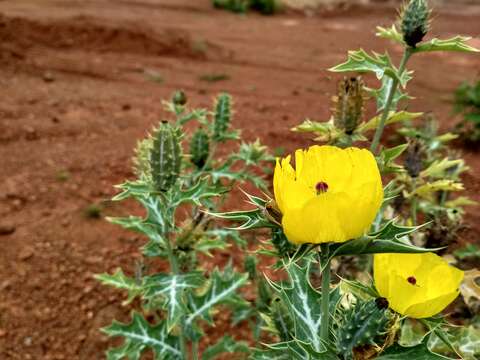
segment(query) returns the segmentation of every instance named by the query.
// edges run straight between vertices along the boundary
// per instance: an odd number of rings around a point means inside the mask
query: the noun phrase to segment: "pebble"
[[[33,256],[34,254],[34,253],[33,249],[29,248],[23,248],[25,249],[21,250],[18,256],[19,260],[23,261],[27,260]]]
[[[55,81],[55,78],[52,72],[48,71],[47,71],[43,73],[42,78],[47,83]]]
[[[12,225],[4,224],[0,224],[0,235],[8,235],[12,234],[16,231],[16,227]]]

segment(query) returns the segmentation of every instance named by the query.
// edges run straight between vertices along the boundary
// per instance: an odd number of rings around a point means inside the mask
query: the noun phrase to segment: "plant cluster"
[[[232,100],[228,94],[218,95],[212,111],[187,108],[185,95],[179,91],[166,106],[175,119],[161,122],[138,146],[135,161],[137,179],[119,185],[121,192],[113,200],[133,198],[146,209],[146,215],[108,219],[114,223],[143,234],[150,240],[141,250],[149,262],[138,268],[134,276],[127,276],[122,270],[96,276],[101,282],[128,291],[127,303],[139,298],[139,310],[133,313],[130,324],[115,322],[104,330],[108,335],[125,339],[123,345],[108,352],[108,359],[137,359],[150,350],[156,359],[212,359],[223,353],[236,353],[240,358],[300,360],[393,359],[476,359],[479,355],[480,331],[473,322],[467,326],[452,329],[440,313],[462,292],[468,305],[480,292],[475,283],[479,270],[461,271],[433,252],[441,249],[429,237],[443,225],[449,230],[460,222],[464,206],[472,204],[467,198],[454,196],[462,187],[459,175],[467,169],[462,159],[445,147],[452,134],[438,134],[434,121],[425,121],[423,126],[414,129],[411,122],[424,116],[400,108],[410,98],[405,90],[413,74],[406,66],[411,56],[432,51],[478,51],[467,44],[468,38],[458,36],[451,39],[422,41],[429,28],[430,12],[425,0],[412,0],[405,5],[400,18],[400,28],[378,28],[377,36],[395,41],[403,47],[404,53],[398,67],[388,54],[369,53],[363,50],[349,52],[347,61],[332,68],[333,72],[347,72],[352,74],[340,82],[331,119],[325,122],[305,121],[294,130],[314,133],[317,140],[327,144],[297,150],[293,156],[276,159],[273,180],[273,195],[268,195],[268,187],[260,175],[272,158],[260,143],[240,143],[234,152],[221,158],[218,145],[239,141],[239,134],[231,128]],[[216,311],[227,309],[234,324],[244,321],[251,325],[251,339],[239,339],[227,334],[214,345],[201,341],[209,326],[214,325]],[[227,250],[230,240],[242,251],[247,252],[246,234],[255,240],[256,250],[246,256],[242,270],[231,261],[221,269],[208,267],[204,259]],[[262,191],[262,195],[246,194],[251,209],[225,212],[222,207],[234,185],[246,180]],[[385,127],[394,123],[404,124],[397,134],[406,142],[392,147],[382,147],[381,140]],[[364,269],[352,278],[336,276],[343,259],[364,259]],[[365,121],[364,102],[374,97],[377,107],[376,116]],[[258,266],[267,256],[276,259],[269,276],[259,273]],[[375,74],[380,83],[379,88],[367,88],[358,74]],[[170,271],[157,272],[155,259],[167,259]],[[255,290],[257,298],[248,300],[242,295]],[[351,146],[362,142],[370,145],[370,150]],[[237,227],[225,227],[225,220]]]
[[[222,9],[237,13],[245,13],[251,10],[256,11],[264,15],[271,15],[279,11],[280,5],[278,0],[212,0],[213,5],[215,8]]]
[[[236,184],[247,181],[259,188],[266,189],[266,185],[261,175],[272,158],[260,142],[247,143],[239,142],[239,132],[231,127],[233,113],[231,97],[226,92],[217,96],[212,110],[187,108],[186,94],[179,91],[174,94],[172,101],[165,103],[166,109],[174,115],[174,119],[161,121],[148,137],[138,143],[134,160],[136,179],[117,186],[122,191],[112,199],[118,202],[130,198],[141,204],[146,211],[146,216],[136,216],[108,218],[110,222],[147,236],[149,242],[141,249],[146,261],[137,267],[134,276],[128,276],[120,268],[114,274],[103,274],[96,276],[102,283],[128,292],[127,303],[140,298],[141,312],[133,312],[131,324],[115,322],[104,330],[109,336],[122,336],[125,340],[124,345],[109,351],[107,355],[109,359],[137,359],[147,349],[153,350],[157,359],[184,359],[198,356],[198,345],[203,333],[202,326],[214,324],[213,310],[220,305],[226,305],[239,313],[247,311],[250,305],[238,294],[238,290],[248,282],[248,273],[236,271],[230,262],[222,269],[204,267],[214,251],[225,250],[233,243],[240,248],[245,248],[246,242],[236,231],[225,228],[214,222],[208,212],[218,211],[228,193]],[[201,359],[209,359],[224,351],[247,351],[249,347],[243,342],[236,342],[231,336],[226,336],[205,350]],[[225,156],[219,156],[219,147],[229,140],[238,144],[235,150]],[[170,266],[169,272],[158,272],[153,259],[166,259]],[[188,123],[191,130],[188,136],[185,127]],[[183,147],[188,148],[188,153],[184,153]]]
[[[460,134],[466,141],[477,145],[480,141],[480,80],[475,83],[471,83],[465,82],[459,86],[455,93],[455,104],[454,111],[463,115],[463,120],[458,123],[457,129]]]

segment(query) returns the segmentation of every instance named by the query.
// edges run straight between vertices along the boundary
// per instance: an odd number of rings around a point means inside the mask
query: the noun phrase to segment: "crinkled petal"
[[[312,198],[315,194],[313,190],[307,188],[300,183],[295,181],[295,171],[290,164],[290,156],[282,160],[281,165],[278,159],[277,160],[274,176],[274,192],[276,203],[283,214],[290,209],[301,208],[305,202]]]
[[[425,318],[433,316],[439,313],[445,309],[458,295],[460,291],[453,291],[451,292],[432,299],[427,300],[423,302],[414,304],[408,307],[403,313],[403,314],[412,318]]]
[[[342,242],[348,240],[342,224],[338,209],[344,209],[350,202],[348,197],[345,193],[337,194],[331,194],[327,193],[315,197],[308,201],[304,207],[283,213],[282,223],[285,234],[290,242],[298,244],[308,243]]]

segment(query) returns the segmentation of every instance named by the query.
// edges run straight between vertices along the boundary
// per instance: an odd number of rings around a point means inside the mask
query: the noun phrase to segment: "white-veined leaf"
[[[125,324],[115,321],[109,326],[101,330],[109,336],[114,337],[123,337],[125,342],[120,348],[112,349],[107,355],[107,359],[122,359],[126,358],[131,360],[140,358],[142,352],[148,349],[152,349],[155,355],[155,359],[176,360],[182,360],[181,353],[179,349],[179,345],[178,338],[168,334],[164,323],[160,323],[156,325],[151,325],[138,313],[134,312],[132,316],[132,320],[130,324]]]
[[[151,300],[160,297],[165,299],[164,307],[167,311],[167,330],[169,331],[178,323],[182,316],[187,310],[185,302],[185,290],[197,288],[201,286],[204,280],[204,278],[200,272],[190,272],[192,273],[180,274],[157,274],[152,276],[144,277],[143,282],[143,297],[147,300]]]

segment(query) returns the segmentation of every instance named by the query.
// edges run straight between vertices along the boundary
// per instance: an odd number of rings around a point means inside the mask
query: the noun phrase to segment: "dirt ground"
[[[375,25],[389,25],[394,19],[396,11],[387,5],[306,14],[288,13],[268,18],[253,14],[240,16],[212,9],[208,0],[3,0],[0,6],[0,359],[101,359],[109,341],[97,330],[115,318],[125,319],[129,309],[121,306],[122,295],[99,285],[92,278],[92,274],[113,270],[119,265],[132,270],[143,240],[104,221],[85,217],[86,207],[109,199],[115,191],[113,185],[132,175],[130,158],[134,144],[163,114],[161,100],[178,88],[185,89],[192,105],[208,106],[216,93],[223,90],[233,93],[236,106],[235,126],[241,128],[247,141],[258,138],[272,147],[282,146],[287,150],[310,144],[310,138],[289,132],[290,128],[306,117],[322,120],[329,117],[329,101],[338,78],[324,69],[344,60],[347,49],[365,48],[380,51],[387,46],[396,57],[400,50],[374,38]],[[410,65],[417,75],[409,90],[416,97],[409,110],[434,112],[446,129],[455,122],[451,114],[451,93],[461,81],[480,75],[480,56],[426,54],[414,58]],[[455,7],[451,5],[437,7],[432,35],[445,37],[459,33],[474,36],[472,44],[480,48],[480,5]],[[480,154],[471,149],[462,151],[472,169],[464,178],[468,195],[480,201]],[[472,208],[466,218],[472,229],[464,235],[474,241],[480,229],[480,210]],[[102,215],[129,211],[107,203]],[[200,79],[209,75],[224,75],[224,81],[210,82]],[[247,330],[242,327],[237,333],[240,339]],[[210,333],[222,332],[223,325]]]

